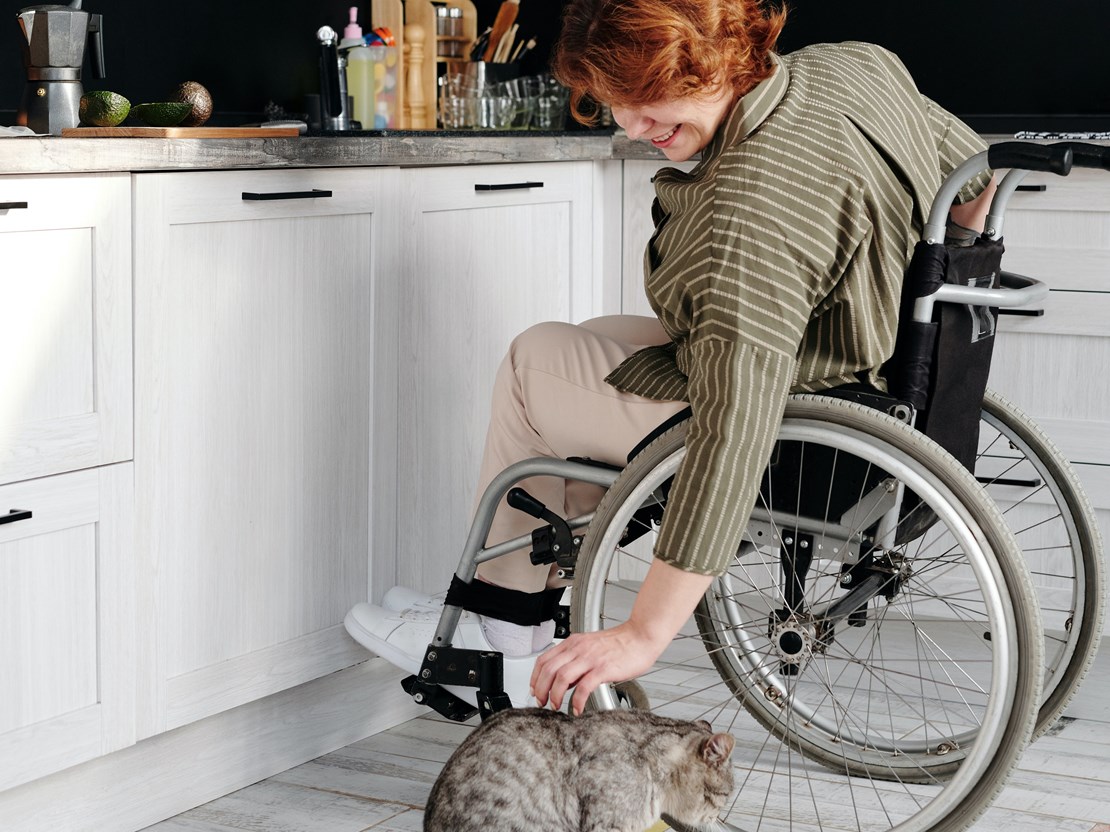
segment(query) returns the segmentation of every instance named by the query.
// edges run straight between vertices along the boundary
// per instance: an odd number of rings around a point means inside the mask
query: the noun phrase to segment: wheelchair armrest
[[[1050,287],[1036,279],[1003,271],[1000,275],[1001,288],[980,288],[955,284],[944,284],[933,294],[915,300],[913,311],[913,320],[920,322],[928,322],[932,320],[933,308],[936,302],[947,302],[1004,309],[1024,307],[1041,302],[1047,297]]]

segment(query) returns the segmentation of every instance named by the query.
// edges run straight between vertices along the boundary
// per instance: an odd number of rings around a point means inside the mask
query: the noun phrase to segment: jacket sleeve
[[[968,158],[987,149],[987,143],[961,120],[925,96],[922,96],[929,125],[936,143],[941,177],[945,177]],[[957,196],[957,201],[962,204],[975,199],[987,186],[991,178],[991,172],[985,170],[963,186]]]
[[[678,471],[670,494],[654,556],[687,571],[716,575],[724,572],[737,549],[777,434],[793,374],[793,357],[754,344],[713,338],[700,341],[692,347],[688,389],[693,415],[686,441],[686,455]]]
[[[812,234],[790,232],[772,219],[783,211],[816,210],[813,205],[780,205],[770,187],[761,183],[730,182],[721,176],[714,216],[712,256],[705,261],[704,272],[686,283],[684,300],[692,321],[687,342],[679,345],[679,365],[688,378],[687,392],[693,413],[686,441],[686,454],[673,483],[654,556],[692,573],[720,574],[726,570],[738,547],[780,427],[784,406],[794,380],[798,350],[812,311],[844,271],[844,252],[853,252],[867,228],[851,219],[860,215],[858,196],[847,187],[811,197],[812,202],[824,200],[821,210],[842,220],[812,224]]]

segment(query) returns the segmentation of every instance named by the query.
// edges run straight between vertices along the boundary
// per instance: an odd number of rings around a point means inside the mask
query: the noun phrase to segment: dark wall
[[[213,124],[258,120],[265,105],[271,100],[291,111],[303,111],[303,94],[318,91],[315,31],[326,23],[341,32],[350,5],[358,5],[365,29],[370,7],[369,0],[354,3],[331,0],[311,3],[294,0],[239,0],[235,2],[178,4],[135,0],[85,0],[84,9],[103,15],[107,78],[93,81],[86,66],[84,88],[114,90],[136,103],[162,100],[173,87],[185,80],[197,80],[211,90],[216,108]],[[14,16],[32,0],[16,3],[0,0],[0,9],[7,10],[0,32],[0,124],[12,124],[25,81],[18,43],[19,29]],[[552,0],[523,0],[518,20],[522,34],[536,35],[539,42],[535,53],[522,68],[528,73],[542,71],[557,33],[561,4]],[[500,0],[477,0],[480,29],[493,22]]]
[[[1094,0],[1058,0],[1049,6],[1005,0],[933,0],[929,3],[786,0],[792,11],[781,45],[783,52],[814,41],[869,40],[888,46],[903,58],[922,90],[984,131],[992,131],[988,116],[1014,116],[999,131],[1025,127],[1036,130],[1037,114],[1057,116],[1060,129],[1085,129],[1074,115],[1110,117],[1110,73],[1106,67],[1104,37],[1110,26],[1110,4]],[[198,80],[212,90],[217,114],[212,123],[236,123],[258,120],[267,101],[273,101],[293,112],[303,111],[303,94],[318,90],[314,32],[325,23],[341,30],[351,1],[239,0],[235,2],[178,4],[136,0],[85,0],[86,9],[103,14],[108,78],[97,82],[86,77],[86,88],[107,88],[121,93],[136,103],[159,100],[182,80]],[[7,22],[0,25],[0,124],[12,123],[24,84],[14,14],[33,0],[0,0],[0,9],[7,9]],[[523,68],[528,74],[543,70],[558,34],[562,0],[522,0],[519,19],[522,35],[537,35],[540,45]],[[476,0],[482,28],[493,20],[501,0]],[[358,2],[363,20],[369,13],[369,0]]]
[[[1003,0],[932,0],[922,3],[809,0],[786,0],[790,12],[780,45],[784,53],[807,43],[861,40],[879,43],[900,56],[922,91],[984,132],[1008,132],[1019,129],[1110,130],[1110,73],[1106,53],[1106,34],[1110,27],[1110,5],[1103,0],[1056,0],[1049,4]]]

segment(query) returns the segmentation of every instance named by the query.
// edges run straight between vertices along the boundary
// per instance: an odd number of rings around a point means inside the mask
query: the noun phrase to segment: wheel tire
[[[1003,397],[989,390],[984,399],[977,473],[998,505],[1024,553],[1036,586],[1045,634],[1045,673],[1042,700],[1034,732],[1034,739],[1050,728],[1064,711],[1093,663],[1102,636],[1105,602],[1102,542],[1096,517],[1069,462],[1035,422]],[[996,478],[1019,478],[1028,474],[1039,476],[1043,483],[1033,490],[991,483]],[[1049,571],[1046,582],[1072,580],[1064,592],[1070,597],[1057,601],[1061,589],[1043,586],[1036,579]],[[1062,563],[1059,557],[1050,561],[1053,552],[1066,547],[1071,563]],[[997,448],[999,441],[1008,442],[1009,448]]]

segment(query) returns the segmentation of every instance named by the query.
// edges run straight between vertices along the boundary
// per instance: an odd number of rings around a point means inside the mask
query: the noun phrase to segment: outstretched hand
[[[637,596],[630,618],[620,625],[598,632],[574,634],[539,657],[531,678],[532,693],[541,707],[550,703],[557,709],[561,708],[567,691],[574,688],[571,704],[575,716],[582,712],[591,693],[601,684],[631,680],[649,670],[688,619],[713,580],[712,576],[687,572],[656,559],[652,564]]]
[[[559,710],[568,691],[574,688],[571,704],[574,715],[581,714],[591,693],[601,684],[632,679],[649,670],[671,639],[653,637],[629,621],[610,629],[597,632],[574,634],[539,657],[532,674],[531,689],[539,705],[544,707],[549,702]]]

